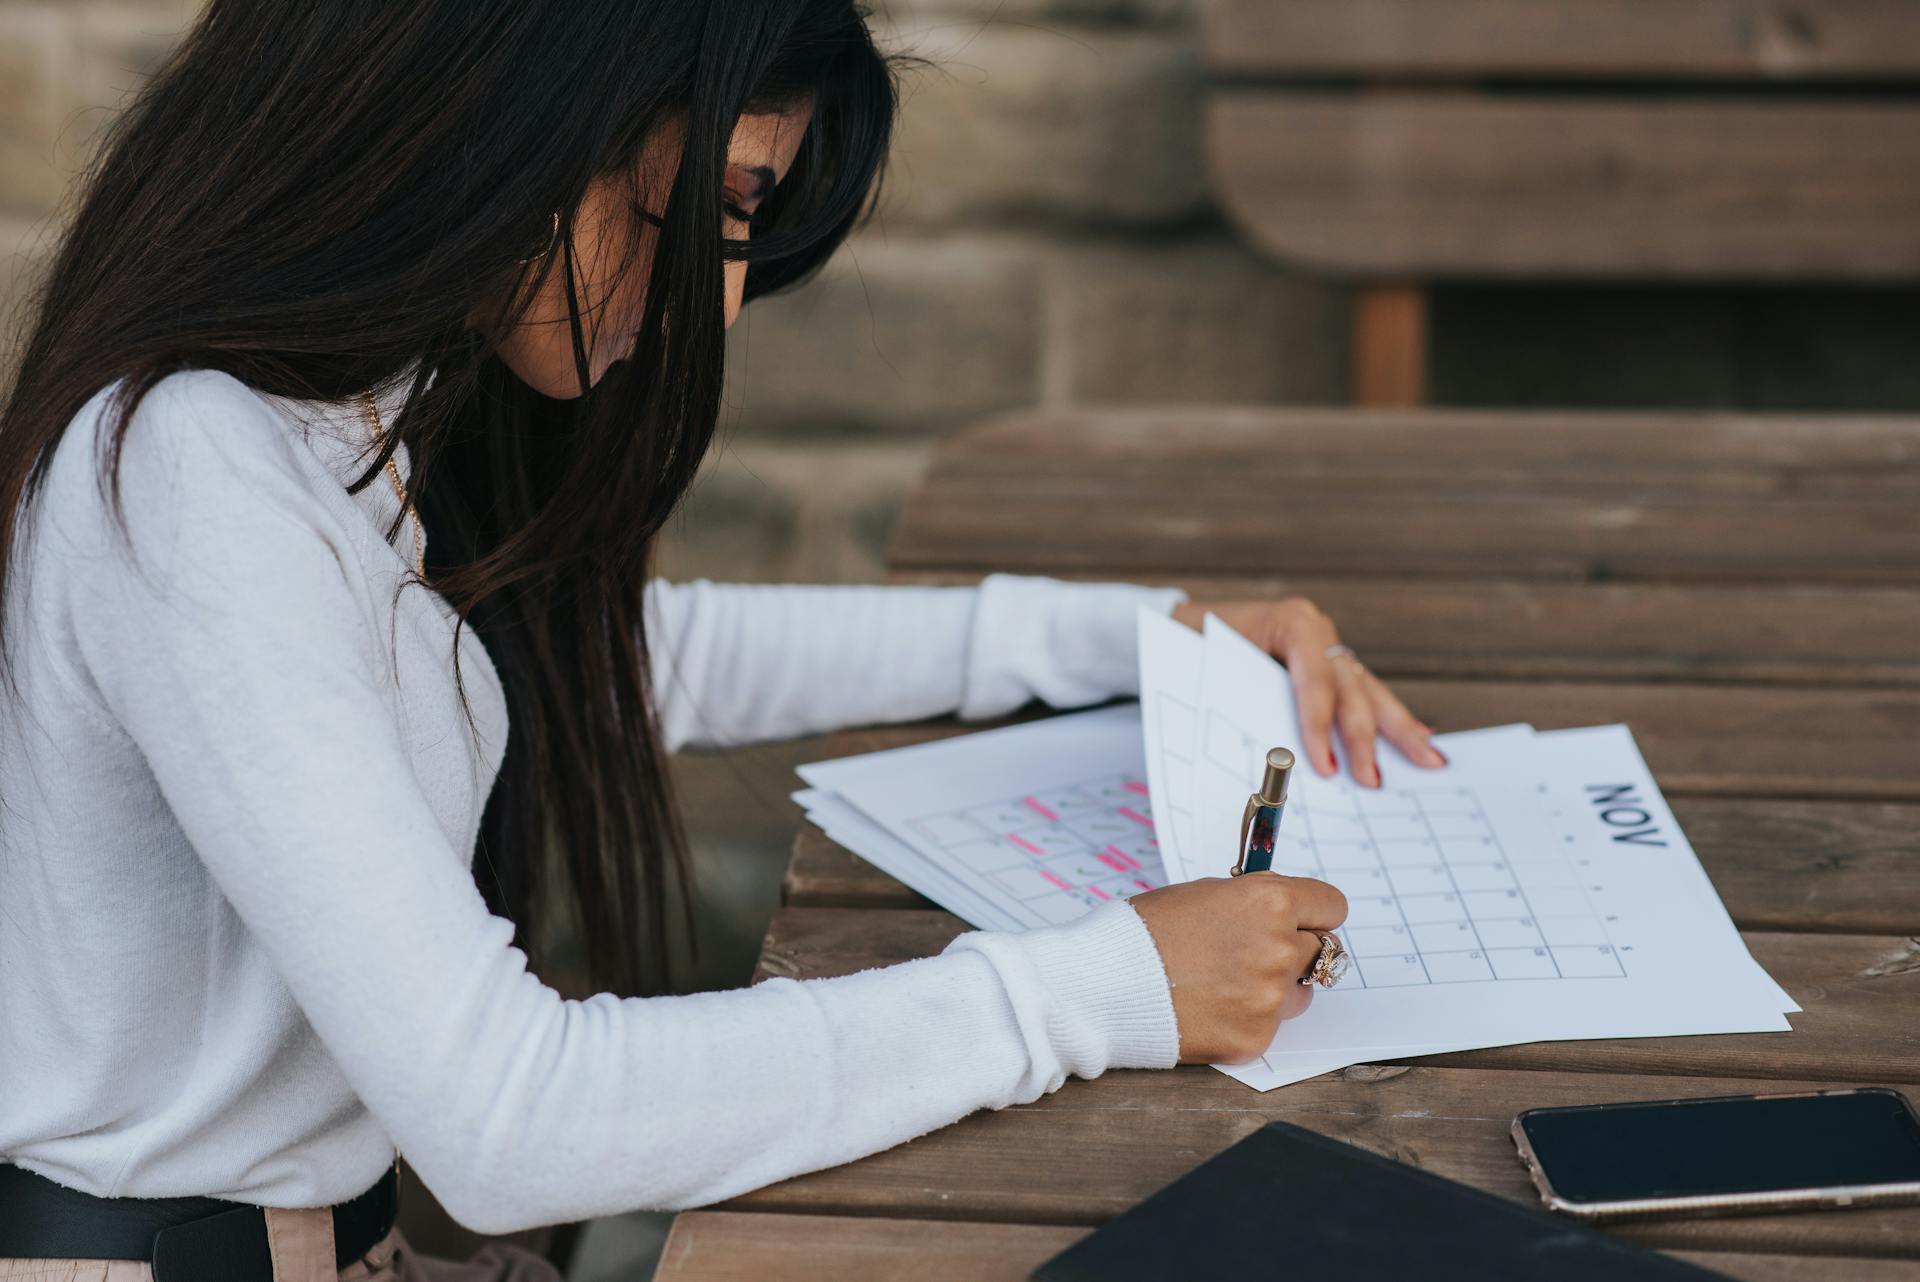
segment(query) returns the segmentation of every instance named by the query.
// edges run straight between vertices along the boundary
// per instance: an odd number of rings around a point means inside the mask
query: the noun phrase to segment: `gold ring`
[[[1321,942],[1321,947],[1308,973],[1297,981],[1303,986],[1312,986],[1316,983],[1325,988],[1330,988],[1338,984],[1350,965],[1350,957],[1338,937],[1331,933],[1316,932]]]

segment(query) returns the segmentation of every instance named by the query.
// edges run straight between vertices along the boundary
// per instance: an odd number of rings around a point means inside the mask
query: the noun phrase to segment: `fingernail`
[[[1381,786],[1382,782],[1382,777],[1376,764],[1370,769],[1371,785],[1376,788]]]

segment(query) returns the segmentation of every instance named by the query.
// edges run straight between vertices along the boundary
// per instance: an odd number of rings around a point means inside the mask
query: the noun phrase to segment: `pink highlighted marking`
[[[1129,871],[1129,867],[1122,856],[1106,853],[1101,853],[1096,857],[1104,864],[1115,871],[1122,872]]]
[[[1116,866],[1124,871],[1140,868],[1138,861],[1112,845],[1105,848],[1108,854],[1102,856],[1103,860],[1112,864],[1116,858],[1119,862]]]
[[[1156,888],[1149,882],[1143,879],[1135,878],[1135,885],[1142,890],[1152,890]]]
[[[1122,786],[1127,790],[1141,796],[1148,796],[1148,788],[1145,784],[1135,781],[1127,781]]]
[[[1153,828],[1153,821],[1148,817],[1129,807],[1123,806],[1116,808],[1121,815],[1149,828]]]
[[[1026,796],[1023,803],[1050,821],[1058,822],[1059,814],[1045,805],[1032,796]]]
[[[1033,843],[1015,834],[1008,834],[1007,839],[1037,857],[1044,857],[1045,853],[1042,849]]]
[[[1041,870],[1041,875],[1048,881],[1057,887],[1063,890],[1071,889],[1071,885],[1050,871]]]
[[[1090,894],[1102,901],[1108,901],[1110,896],[1096,887],[1089,887],[1086,888]]]

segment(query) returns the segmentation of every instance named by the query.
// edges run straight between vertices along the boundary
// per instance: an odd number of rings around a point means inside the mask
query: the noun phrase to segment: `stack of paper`
[[[1450,766],[1427,771],[1380,744],[1381,789],[1297,768],[1276,848],[1276,871],[1330,881],[1349,897],[1349,918],[1339,933],[1355,961],[1339,988],[1321,992],[1307,1014],[1285,1024],[1262,1060],[1223,1070],[1263,1090],[1356,1062],[1532,1041],[1790,1030],[1783,1014],[1800,1009],[1753,960],[1623,725],[1541,733],[1517,725],[1438,738]],[[1203,635],[1144,611],[1140,620],[1143,722],[1149,773],[1170,881],[1217,874],[1232,860],[1242,811],[1268,747],[1301,747],[1290,679],[1266,654],[1213,617]]]
[[[977,927],[1013,930],[1068,921],[1097,904],[1167,884],[1147,786],[1139,707],[1128,704],[916,746],[801,766],[798,772],[812,788],[793,795],[828,836]]]
[[[1281,1028],[1271,1049],[1254,1063],[1220,1068],[1263,1090],[1355,1063],[1529,1041],[1789,1030],[1784,1014],[1799,1009],[1750,956],[1623,725],[1541,733],[1524,724],[1437,737],[1451,765],[1426,771],[1380,744],[1381,789],[1296,769],[1276,851],[1276,871],[1331,881],[1347,895],[1351,913],[1339,933],[1355,959],[1346,979]],[[1289,676],[1265,654],[1212,617],[1203,636],[1146,610],[1140,616],[1141,702],[953,739],[800,767],[810,789],[794,795],[829,836],[978,927],[1015,930],[1068,920],[1102,902],[1194,877],[1223,875],[1234,861],[1241,815],[1270,746],[1301,747]]]

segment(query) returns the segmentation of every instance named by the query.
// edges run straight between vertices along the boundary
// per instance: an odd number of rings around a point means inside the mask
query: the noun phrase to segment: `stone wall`
[[[748,309],[732,335],[731,390],[719,448],[664,553],[669,573],[797,580],[872,579],[899,501],[943,432],[1007,407],[1143,401],[1337,401],[1344,387],[1345,291],[1265,266],[1238,245],[1210,209],[1198,140],[1199,72],[1192,0],[894,0],[873,21],[885,45],[913,62],[901,68],[905,107],[881,213],[816,282]],[[55,229],[62,196],[110,111],[197,9],[192,0],[0,0],[0,305],[17,300]]]
[[[982,416],[1017,406],[1145,402],[1340,402],[1346,394],[1347,289],[1260,262],[1225,228],[1207,196],[1199,127],[1198,9],[1206,0],[884,0],[873,22],[885,46],[907,58],[899,138],[880,215],[814,283],[749,308],[733,332],[729,400],[717,451],[666,544],[668,574],[811,581],[874,578],[900,500],[942,435]],[[1920,290],[1889,289],[1462,286],[1436,292],[1433,385],[1440,403],[1849,409],[1920,409]],[[0,0],[0,308],[20,296],[52,231],[63,191],[113,108],[197,8],[196,0]]]

